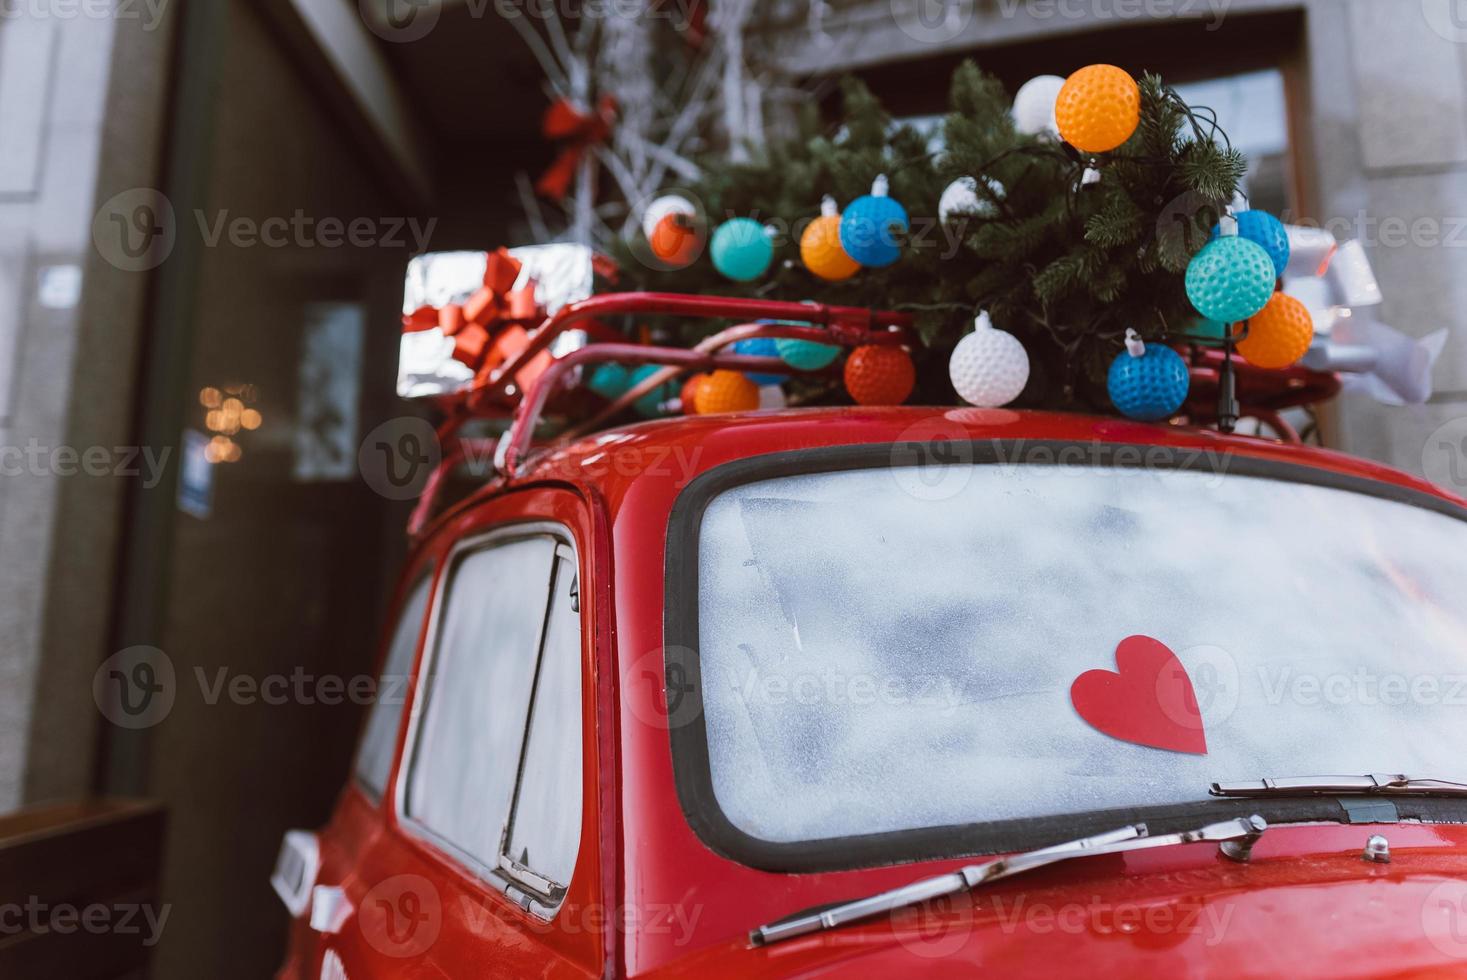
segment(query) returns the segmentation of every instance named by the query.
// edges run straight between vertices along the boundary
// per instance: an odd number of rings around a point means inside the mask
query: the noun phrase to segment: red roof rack
[[[1299,434],[1281,414],[1284,409],[1316,404],[1333,398],[1342,389],[1339,374],[1312,370],[1299,365],[1283,369],[1262,369],[1249,364],[1238,355],[1214,348],[1194,347],[1187,353],[1191,383],[1185,409],[1190,424],[1212,426],[1220,423],[1223,412],[1221,395],[1227,386],[1232,386],[1236,396],[1235,409],[1237,416],[1258,419],[1278,434],[1283,441],[1296,444],[1302,441]]]
[[[913,345],[909,314],[811,303],[667,293],[629,292],[600,295],[560,308],[530,334],[524,347],[503,363],[481,371],[466,389],[435,399],[448,416],[437,431],[443,457],[429,478],[409,522],[409,536],[417,536],[430,520],[448,474],[472,452],[487,454],[485,441],[460,438],[459,430],[472,419],[513,417],[509,429],[498,440],[494,452],[496,474],[502,479],[514,479],[531,451],[535,428],[551,397],[559,391],[574,368],[597,363],[650,364],[665,367],[561,435],[559,441],[569,441],[599,428],[638,398],[684,373],[722,369],[783,374],[824,373],[799,371],[777,358],[725,353],[724,349],[740,340],[757,337],[802,339],[848,347],[867,345]],[[523,392],[514,380],[565,331],[593,326],[595,318],[621,314],[666,315],[710,319],[793,321],[789,323],[746,322],[717,333],[689,349],[594,340],[607,335],[604,330],[592,330],[593,343],[551,361]]]

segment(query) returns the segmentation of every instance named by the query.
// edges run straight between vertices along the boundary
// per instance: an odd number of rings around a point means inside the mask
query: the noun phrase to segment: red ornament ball
[[[679,212],[673,212],[663,216],[655,226],[649,240],[652,252],[657,258],[671,266],[680,267],[690,265],[700,254],[704,244],[701,228],[694,216]]]
[[[905,350],[894,346],[865,345],[854,349],[847,359],[844,370],[844,381],[848,392],[855,402],[862,405],[899,405],[910,395],[915,385],[915,368],[911,358]]]
[[[705,372],[693,375],[686,379],[681,389],[680,397],[683,413],[689,415],[697,414],[696,404],[697,392],[708,376]]]

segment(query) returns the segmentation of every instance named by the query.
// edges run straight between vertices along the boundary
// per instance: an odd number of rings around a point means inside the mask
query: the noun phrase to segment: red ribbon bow
[[[483,285],[461,304],[451,303],[440,307],[424,306],[402,317],[404,333],[439,328],[455,342],[454,357],[477,372],[492,360],[496,363],[503,358],[502,351],[496,359],[495,352],[502,345],[494,342],[502,338],[511,326],[540,319],[540,311],[535,300],[535,284],[532,280],[519,290],[513,288],[523,266],[505,248],[487,254]]]
[[[548,139],[567,141],[557,157],[536,183],[535,189],[541,195],[557,202],[562,201],[568,193],[578,165],[586,152],[595,145],[605,141],[610,135],[617,111],[616,101],[609,95],[603,95],[593,113],[582,112],[566,99],[558,99],[547,110],[542,121],[542,133]]]

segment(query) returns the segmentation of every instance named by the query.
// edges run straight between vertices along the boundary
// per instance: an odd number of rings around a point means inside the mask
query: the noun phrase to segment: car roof
[[[1222,458],[1235,454],[1310,467],[1323,471],[1379,481],[1465,507],[1467,502],[1424,480],[1379,463],[1329,450],[1243,435],[1226,435],[1211,429],[1069,413],[941,406],[933,407],[820,407],[667,418],[601,431],[564,446],[540,449],[512,481],[490,485],[474,496],[475,501],[526,484],[555,481],[592,489],[616,511],[635,488],[651,480],[684,484],[703,472],[728,462],[776,453],[845,445],[928,444],[944,440],[1004,446],[1013,461],[1055,462],[1056,449],[1073,444],[1080,447],[1059,462],[1085,463],[1085,447],[1125,445],[1132,447],[1125,465],[1166,465],[1161,455],[1184,453]],[[1158,458],[1146,458],[1153,448]]]

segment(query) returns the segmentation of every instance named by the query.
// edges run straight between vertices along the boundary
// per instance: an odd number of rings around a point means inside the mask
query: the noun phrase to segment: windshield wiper
[[[1144,823],[1128,825],[1106,832],[962,868],[868,897],[801,913],[753,930],[749,939],[756,945],[766,945],[819,931],[828,930],[885,913],[963,891],[1033,869],[1074,858],[1204,841],[1218,841],[1223,854],[1236,861],[1246,861],[1253,845],[1268,826],[1263,818],[1257,814],[1206,825],[1197,829],[1151,837]]]
[[[1225,797],[1258,797],[1321,794],[1413,795],[1426,796],[1467,796],[1467,783],[1428,778],[1419,778],[1398,774],[1366,774],[1362,775],[1331,775],[1266,778],[1259,780],[1211,784],[1210,795]]]

